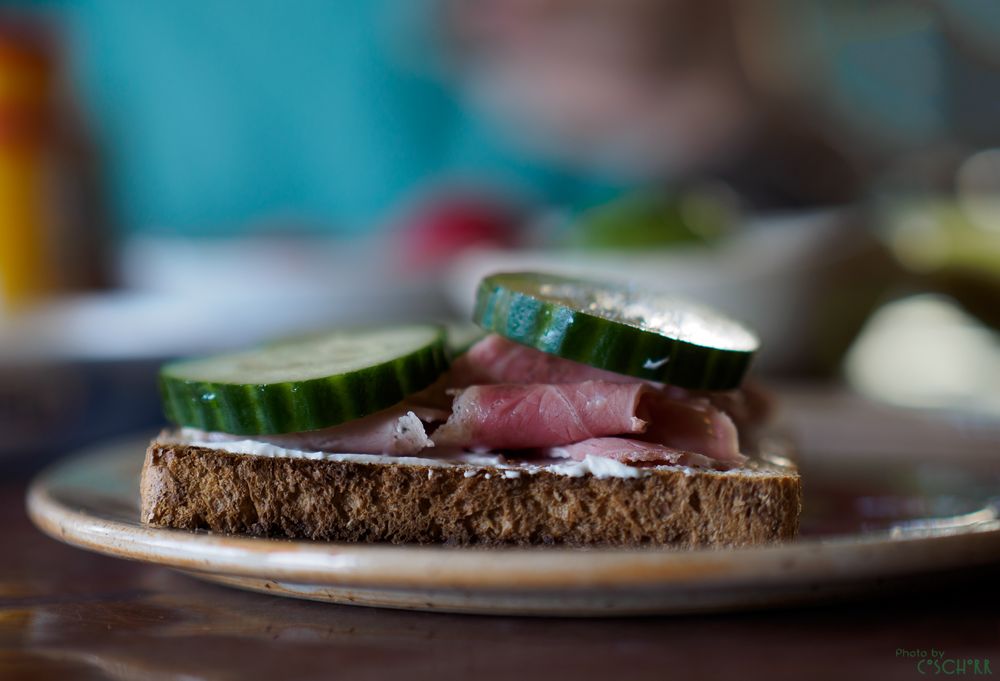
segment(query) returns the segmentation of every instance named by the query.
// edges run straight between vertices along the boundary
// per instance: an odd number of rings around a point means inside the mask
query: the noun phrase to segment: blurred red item
[[[495,199],[472,196],[451,195],[432,199],[419,204],[406,218],[399,234],[398,251],[405,266],[412,270],[428,270],[448,262],[462,252],[472,247],[514,247],[518,240],[519,213],[512,205]]]

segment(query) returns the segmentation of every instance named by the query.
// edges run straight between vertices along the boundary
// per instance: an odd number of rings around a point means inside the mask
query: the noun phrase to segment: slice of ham
[[[747,381],[738,390],[722,391],[693,391],[673,386],[663,386],[662,391],[678,400],[704,399],[731,418],[740,433],[756,431],[773,419],[775,408],[772,397],[765,391],[751,381]]]
[[[432,438],[437,445],[495,449],[515,449],[544,448],[572,443],[591,438],[609,435],[642,433],[648,424],[636,415],[641,398],[650,389],[642,383],[607,383],[600,380],[570,384],[517,384],[475,385],[460,391],[454,401],[452,413],[447,422],[434,432]]]
[[[725,393],[699,393],[598,369],[518,344],[494,334],[482,339],[456,360],[444,382],[453,387],[462,387],[470,384],[525,383],[561,385],[592,381],[605,385],[612,384],[644,385],[649,389],[642,391],[642,404],[635,415],[650,423],[641,439],[682,450],[699,452],[721,461],[739,463],[746,459],[740,452],[739,433],[733,420],[720,407],[729,406],[738,407],[742,422],[752,420],[745,415],[747,401],[740,391]]]
[[[679,465],[703,468],[718,468],[720,463],[701,454],[669,447],[662,444],[627,438],[613,437],[602,437],[589,439],[565,446],[553,448],[548,452],[550,456],[582,461],[589,456],[604,457],[628,464],[656,464]]]
[[[425,429],[425,422],[442,421],[447,418],[448,412],[403,402],[387,409],[353,421],[323,429],[284,434],[256,436],[254,439],[289,449],[312,451],[384,454],[403,456],[416,455],[425,448],[434,446]],[[231,435],[222,433],[207,433],[205,439],[209,441],[232,441],[246,439],[246,436]]]
[[[588,381],[603,381],[609,383],[629,383],[642,382],[639,379],[596,368],[534,349],[508,340],[492,333],[473,345],[467,352],[455,359],[448,376],[448,382],[453,387],[483,384],[536,384],[541,383],[554,384],[577,383]]]
[[[462,387],[473,384],[508,383],[575,383],[590,380],[598,380],[614,383],[643,382],[677,400],[706,399],[718,409],[725,412],[740,426],[758,425],[767,421],[773,412],[773,406],[767,393],[749,381],[740,389],[728,391],[694,391],[599,369],[537,350],[508,340],[496,334],[491,334],[482,339],[454,361],[445,383],[452,387]]]
[[[741,454],[737,428],[727,414],[714,407],[707,398],[676,399],[662,392],[652,390],[643,395],[638,415],[649,423],[648,427],[639,439],[690,452],[696,452],[723,462],[741,464],[747,458]]]

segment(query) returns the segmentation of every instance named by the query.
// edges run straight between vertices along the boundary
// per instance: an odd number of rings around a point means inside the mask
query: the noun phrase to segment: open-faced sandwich
[[[797,531],[801,502],[801,480],[792,465],[758,456],[756,438],[768,408],[760,392],[739,387],[759,342],[745,327],[701,306],[624,287],[530,273],[488,276],[480,285],[474,318],[484,333],[468,347],[449,351],[445,329],[431,324],[355,329],[296,339],[240,353],[171,363],[161,370],[165,414],[178,426],[162,433],[149,445],[141,481],[142,521],[151,525],[263,536],[331,540],[497,545],[742,546],[792,538]]]

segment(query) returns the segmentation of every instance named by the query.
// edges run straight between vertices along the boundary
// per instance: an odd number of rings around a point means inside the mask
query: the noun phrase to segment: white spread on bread
[[[672,465],[652,465],[632,466],[606,457],[586,456],[582,461],[554,458],[547,460],[511,460],[502,456],[471,453],[438,458],[350,453],[334,453],[288,449],[271,444],[247,439],[221,442],[211,438],[212,434],[191,427],[162,434],[157,440],[224,451],[237,455],[258,456],[379,464],[407,465],[441,469],[456,466],[470,468],[474,477],[475,471],[491,469],[501,471],[503,479],[517,479],[526,474],[531,475],[544,472],[571,477],[582,477],[589,474],[599,478],[639,478],[653,473],[658,470],[671,470],[680,471],[687,475],[701,474],[749,476],[769,476],[774,474],[775,464],[770,463],[767,456],[762,456],[763,465],[753,458],[744,465],[723,470],[708,469],[680,464]],[[434,470],[429,470],[427,475],[432,476]]]

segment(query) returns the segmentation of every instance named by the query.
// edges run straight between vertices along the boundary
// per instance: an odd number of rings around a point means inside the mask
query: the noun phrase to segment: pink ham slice
[[[572,444],[551,449],[549,454],[554,457],[565,458],[582,461],[589,456],[609,458],[627,464],[637,463],[679,465],[704,468],[712,468],[720,466],[718,462],[701,454],[677,449],[660,444],[627,438],[611,437],[593,438]]]
[[[460,391],[453,404],[452,414],[446,423],[433,433],[432,438],[436,445],[494,449],[520,449],[553,447],[607,435],[642,433],[647,423],[636,415],[640,400],[650,389],[642,383],[608,383],[597,380],[571,384],[518,384],[476,385]]]
[[[700,399],[707,400],[718,410],[723,412],[732,419],[739,432],[752,432],[767,424],[773,418],[775,409],[773,400],[769,394],[751,381],[747,381],[740,389],[728,391],[691,391],[672,386],[663,386],[662,391],[677,400]]]
[[[324,429],[285,434],[258,436],[254,439],[289,449],[312,451],[387,454],[399,456],[411,456],[434,444],[427,435],[424,422],[442,421],[447,417],[448,412],[404,402],[392,407],[360,419]],[[246,437],[221,433],[206,433],[206,441],[232,441],[246,439]]]
[[[644,382],[677,400],[707,399],[716,409],[724,412],[742,427],[758,425],[767,421],[773,410],[769,395],[749,381],[742,389],[730,391],[693,391],[640,379],[595,368],[515,343],[495,334],[491,334],[472,346],[467,352],[456,359],[447,377],[447,384],[452,387],[462,387],[473,384],[510,383],[575,383],[590,380],[598,380],[614,383]]]
[[[734,422],[723,412],[714,407],[706,398],[674,399],[661,392],[650,391],[643,395],[638,415],[650,424],[639,439],[681,450],[700,453],[722,462],[737,464],[745,463],[746,457],[740,453],[738,432]]]
[[[555,356],[508,340],[496,334],[491,334],[478,342],[453,362],[449,375],[449,384],[454,387],[482,384],[533,384],[544,383],[553,384],[576,383],[595,380],[611,383],[634,383],[640,380]]]
[[[641,439],[686,451],[696,451],[724,462],[741,463],[746,459],[740,452],[738,431],[732,419],[712,402],[719,394],[706,393],[705,396],[682,389],[655,383],[595,368],[512,342],[494,334],[482,339],[454,362],[446,382],[452,386],[464,386],[473,383],[541,383],[558,385],[592,381],[605,385],[642,385],[650,387],[642,392],[642,403],[636,415],[650,423]],[[742,395],[736,391],[719,397],[723,404],[742,404]],[[640,431],[623,431],[612,435]]]
[[[405,402],[396,406],[354,421],[324,429],[286,435],[268,436],[267,441],[285,447],[323,451],[386,454],[401,456],[414,455],[434,444],[427,434],[423,423],[443,420],[448,416],[446,411],[424,408]]]

